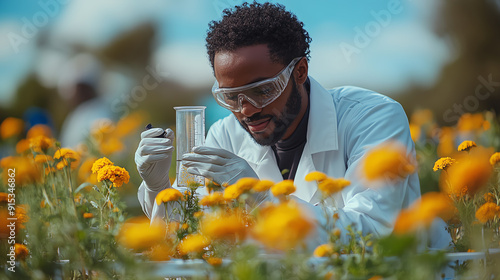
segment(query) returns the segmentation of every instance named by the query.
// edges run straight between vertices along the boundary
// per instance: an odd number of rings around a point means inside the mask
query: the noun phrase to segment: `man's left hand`
[[[212,180],[219,184],[233,184],[241,178],[248,177],[259,178],[254,171],[245,160],[226,150],[222,149],[203,146],[193,148],[192,153],[185,154],[182,158],[182,164],[186,167],[188,172],[192,174],[202,176]]]

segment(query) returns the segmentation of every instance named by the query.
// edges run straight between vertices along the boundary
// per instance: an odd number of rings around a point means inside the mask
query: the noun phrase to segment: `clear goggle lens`
[[[263,108],[278,98],[287,86],[290,77],[295,65],[302,57],[297,57],[290,62],[290,64],[274,77],[272,78],[235,88],[219,88],[217,80],[213,86],[212,92],[219,105],[235,112],[240,112],[242,101],[245,99],[254,106],[258,108]]]

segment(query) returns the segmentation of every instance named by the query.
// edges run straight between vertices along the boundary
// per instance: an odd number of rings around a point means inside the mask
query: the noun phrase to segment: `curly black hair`
[[[246,2],[239,6],[235,6],[234,9],[225,9],[223,12],[223,18],[219,21],[213,21],[209,23],[209,30],[207,31],[206,44],[208,54],[213,70],[215,53],[223,51],[233,51],[239,48],[249,46],[260,44],[267,44],[270,51],[271,61],[286,65],[296,57],[305,57],[309,60],[309,46],[311,39],[307,31],[303,28],[304,24],[293,14],[285,10],[284,6],[279,4],[265,3],[261,4],[255,2],[251,4]]]

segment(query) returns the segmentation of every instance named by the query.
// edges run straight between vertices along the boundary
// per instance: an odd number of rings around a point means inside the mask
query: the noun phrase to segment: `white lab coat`
[[[305,181],[305,176],[312,171],[321,171],[331,177],[339,178],[343,177],[351,181],[351,185],[327,202],[328,210],[332,215],[334,211],[340,215],[336,225],[328,224],[328,228],[338,227],[342,230],[349,225],[353,224],[365,234],[372,233],[377,236],[391,234],[394,222],[400,210],[407,207],[420,196],[419,176],[415,173],[394,184],[387,184],[378,188],[367,188],[366,183],[361,180],[359,174],[359,167],[362,157],[369,148],[386,141],[395,140],[406,146],[408,155],[415,157],[415,147],[410,135],[408,122],[405,112],[399,103],[385,96],[365,89],[347,86],[327,90],[311,77],[310,112],[307,131],[307,140],[297,170],[294,181],[297,189],[293,195],[308,209],[310,214],[320,223],[327,224],[321,207],[316,206],[322,197],[316,183]],[[283,180],[271,147],[258,145],[249,134],[240,125],[233,114],[213,124],[209,131],[206,140],[206,145],[225,149],[246,160],[256,173],[260,179],[269,179],[275,182]],[[163,205],[158,206],[153,202],[157,192],[150,191],[144,183],[140,186],[138,196],[145,213],[152,219],[166,215]],[[326,242],[326,232],[318,229],[312,245]],[[444,247],[449,240],[445,238],[439,244],[430,245]]]

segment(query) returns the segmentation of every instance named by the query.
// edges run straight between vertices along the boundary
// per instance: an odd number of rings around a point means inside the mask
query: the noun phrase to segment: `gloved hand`
[[[135,161],[140,175],[150,190],[154,191],[158,191],[170,186],[169,175],[169,171],[171,163],[172,155],[174,149],[173,144],[174,134],[171,129],[166,129],[165,132],[166,133],[165,137],[157,138],[163,134],[164,130],[160,128],[152,128],[141,133],[141,140],[135,154]]]
[[[192,153],[185,154],[182,158],[182,164],[186,167],[188,172],[195,175],[199,175],[212,180],[219,184],[234,184],[239,178],[250,177],[259,178],[254,171],[245,160],[226,150],[222,149],[203,146],[193,148]]]

